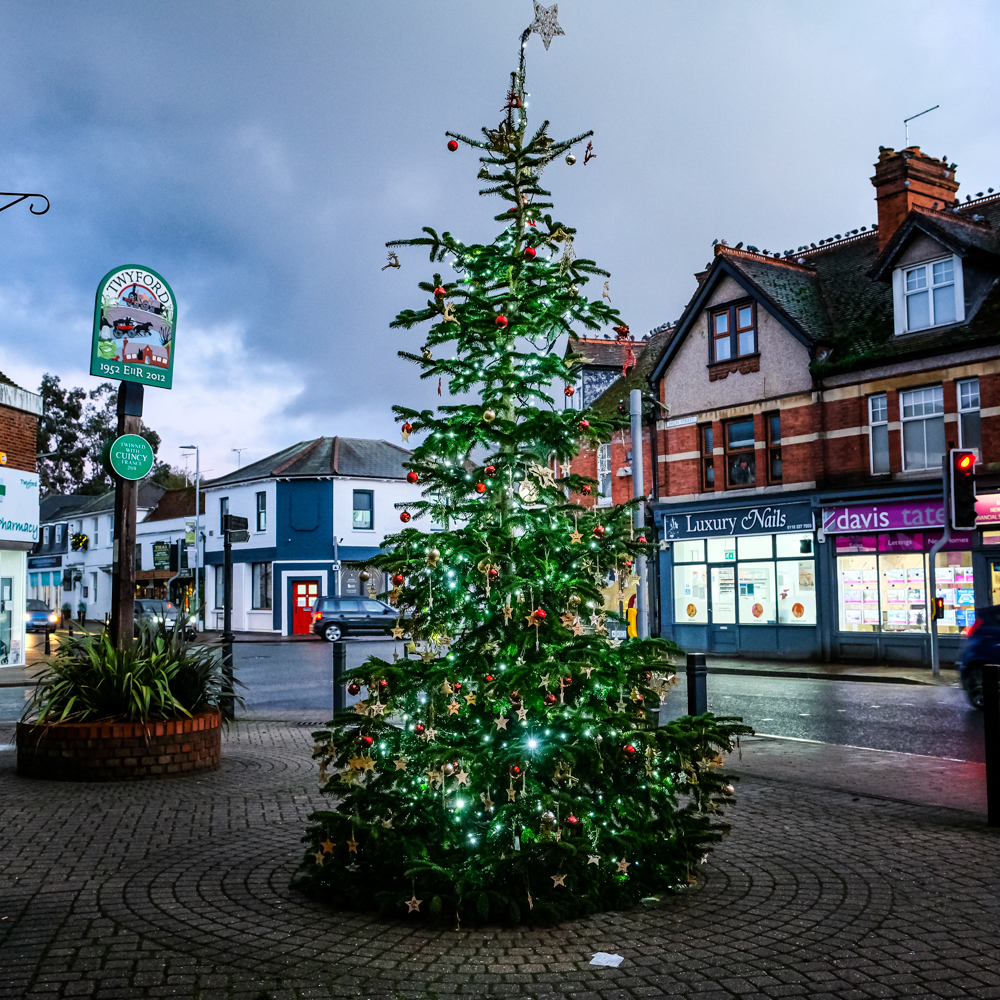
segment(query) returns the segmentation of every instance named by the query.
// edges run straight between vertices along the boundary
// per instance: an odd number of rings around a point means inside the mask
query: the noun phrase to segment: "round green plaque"
[[[143,479],[151,472],[154,462],[154,453],[148,442],[139,435],[127,434],[106,443],[102,451],[103,464],[110,475],[132,481]]]

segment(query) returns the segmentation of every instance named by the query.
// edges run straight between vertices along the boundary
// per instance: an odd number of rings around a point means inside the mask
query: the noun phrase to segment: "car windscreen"
[[[371,613],[382,614],[388,609],[378,601],[369,600],[365,600],[360,603],[362,603],[362,610],[367,613]]]
[[[50,608],[42,601],[33,599],[26,602],[26,610],[29,612],[49,612]]]
[[[159,600],[144,600],[141,604],[143,611],[159,615],[165,614],[174,610],[174,605],[170,602]]]

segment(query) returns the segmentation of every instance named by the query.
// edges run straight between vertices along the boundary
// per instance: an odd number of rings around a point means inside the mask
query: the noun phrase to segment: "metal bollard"
[[[50,638],[50,633],[48,629],[45,630],[44,647],[44,651],[45,655],[49,655],[51,653]]]
[[[707,710],[707,699],[706,662],[704,653],[692,653],[687,655],[687,682],[688,714],[694,716],[704,714]]]
[[[983,711],[986,776],[988,827],[1000,827],[1000,680],[998,676],[998,664],[983,664],[982,672]]]
[[[346,709],[346,694],[344,680],[344,676],[346,672],[346,644],[342,640],[332,643],[333,649],[333,706],[334,716]]]

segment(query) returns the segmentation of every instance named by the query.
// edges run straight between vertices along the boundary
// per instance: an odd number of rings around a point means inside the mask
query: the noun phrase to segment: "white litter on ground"
[[[593,955],[592,961],[588,964],[602,966],[618,967],[624,959],[622,955],[613,954],[602,952],[598,952]]]

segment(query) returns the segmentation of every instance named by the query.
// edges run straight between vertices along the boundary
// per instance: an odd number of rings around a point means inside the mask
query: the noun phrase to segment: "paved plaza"
[[[0,752],[0,997],[143,997],[238,998],[512,996],[623,999],[630,997],[769,998],[1000,997],[1000,833],[986,829],[982,814],[824,788],[816,762],[802,764],[801,777],[762,777],[733,756],[730,765],[742,774],[729,835],[701,868],[699,885],[640,911],[604,914],[551,929],[439,928],[412,921],[380,922],[368,915],[334,911],[289,889],[307,814],[322,802],[311,756],[311,726],[258,720],[233,724],[224,741],[222,770],[206,776],[130,784],[42,783],[16,777],[14,752]],[[618,969],[588,964],[599,950],[625,956]]]

